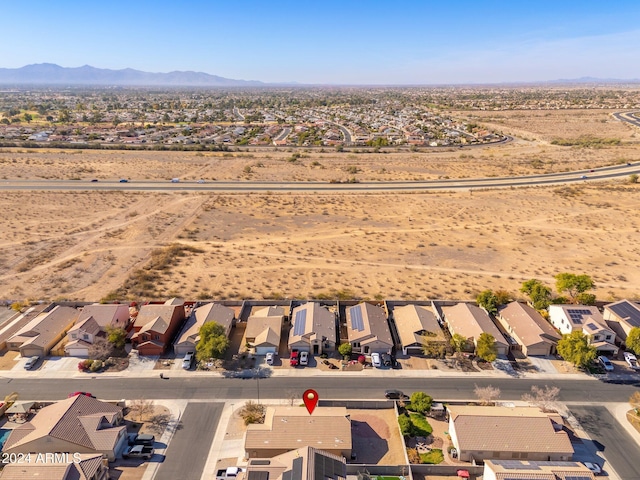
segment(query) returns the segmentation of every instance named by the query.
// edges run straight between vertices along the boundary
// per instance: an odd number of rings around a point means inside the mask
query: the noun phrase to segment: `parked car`
[[[380,354],[374,352],[374,353],[371,354],[371,362],[373,367],[379,368],[382,366]]]
[[[624,358],[628,365],[633,369],[638,369],[639,367],[638,365],[636,356],[631,352],[624,352]]]
[[[119,183],[128,183],[128,179],[123,179],[125,178],[121,179],[120,178]]]
[[[149,460],[153,456],[154,452],[154,448],[150,446],[138,445],[134,445],[126,447],[122,455],[123,459],[127,459],[131,457],[136,458],[143,458]]]
[[[128,435],[128,445],[140,445],[153,446],[155,442],[155,436],[151,434],[141,434],[133,433]]]
[[[274,363],[275,358],[275,354],[272,352],[268,352],[265,357],[266,364],[269,365],[273,365]]]
[[[599,356],[597,361],[601,364],[605,371],[609,372],[614,370],[614,366],[608,358],[604,356]]]
[[[409,397],[399,390],[386,390],[384,396],[385,394],[385,398],[390,399],[397,399],[401,400]]]
[[[25,364],[24,367],[26,370],[29,370],[35,367],[40,358],[39,356],[33,356],[29,358]]]
[[[92,398],[96,398],[95,396],[88,392],[77,391],[68,395],[68,399],[69,398],[76,396],[81,395],[87,396]]]
[[[307,351],[303,351],[301,352],[300,353],[299,364],[303,366],[307,366],[308,364],[309,358],[309,354]]]
[[[183,359],[182,364],[182,368],[186,370],[189,370],[192,366],[194,358],[194,352],[187,352],[187,353]]]
[[[601,467],[597,464],[589,462],[583,462],[584,465],[595,475],[599,475],[603,472],[602,471]]]
[[[299,351],[295,349],[291,351],[290,358],[290,365],[293,366],[298,366],[299,362]]]

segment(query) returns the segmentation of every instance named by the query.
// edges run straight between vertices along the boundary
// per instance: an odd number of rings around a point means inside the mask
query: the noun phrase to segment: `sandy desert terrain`
[[[365,298],[437,298],[468,299],[487,287],[517,292],[522,281],[535,277],[553,285],[553,274],[564,271],[593,275],[598,299],[640,298],[640,255],[639,236],[640,185],[619,180],[606,183],[455,193],[394,194],[257,194],[81,192],[0,192],[0,203],[5,221],[0,232],[0,299],[100,299],[115,291],[109,298],[243,298],[349,296]],[[462,112],[520,137],[508,145],[468,149],[383,153],[254,150],[239,152],[136,152],[3,149],[0,153],[0,177],[11,179],[28,178],[131,179],[183,179],[322,180],[357,178],[362,181],[491,176],[588,168],[640,159],[638,130],[615,121],[607,111]],[[599,148],[562,147],[549,143],[556,138],[573,139],[584,135],[620,139],[621,144]]]

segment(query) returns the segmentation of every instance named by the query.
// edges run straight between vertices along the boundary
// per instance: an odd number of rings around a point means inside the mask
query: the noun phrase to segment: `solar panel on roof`
[[[304,334],[306,325],[306,316],[307,312],[306,308],[301,310],[297,311],[294,319],[294,336],[299,336]]]
[[[640,309],[636,308],[635,305],[629,302],[625,302],[620,304],[607,306],[607,308],[615,313],[618,317],[623,318],[628,318],[633,326],[640,326]]]
[[[591,478],[591,477],[583,475],[579,475],[573,476],[565,476],[564,479],[567,480],[590,480]]]
[[[353,330],[362,331],[364,330],[364,325],[361,306],[360,305],[352,307],[350,311],[351,315],[351,327]]]

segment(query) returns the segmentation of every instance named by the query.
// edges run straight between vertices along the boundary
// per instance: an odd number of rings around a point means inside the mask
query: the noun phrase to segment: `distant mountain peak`
[[[88,65],[72,68],[64,67],[51,63],[40,63],[27,65],[17,69],[0,68],[0,84],[57,85],[84,85],[107,86],[189,86],[196,87],[259,86],[266,85],[262,82],[230,79],[202,72],[186,71],[174,71],[167,73],[153,73],[127,68],[119,70],[103,69]]]

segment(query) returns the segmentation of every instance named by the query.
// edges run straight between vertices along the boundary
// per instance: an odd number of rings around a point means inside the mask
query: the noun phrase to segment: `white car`
[[[305,366],[308,365],[309,357],[309,353],[306,351],[301,351],[300,354],[299,363],[301,366]]]
[[[595,475],[599,475],[603,472],[602,471],[601,467],[597,464],[589,462],[583,462],[584,465]]]
[[[371,356],[372,367],[380,368],[382,365],[381,358],[379,353],[372,353]]]
[[[274,363],[275,358],[275,354],[272,352],[268,352],[265,357],[266,364],[269,365],[273,365]]]
[[[636,356],[631,352],[624,352],[624,358],[628,365],[633,369],[638,369],[639,367],[638,365]]]
[[[188,352],[183,359],[182,364],[182,368],[186,370],[189,370],[192,366],[192,365],[194,358],[194,352]]]
[[[599,363],[601,364],[605,371],[609,372],[614,370],[614,366],[608,358],[604,356],[599,356],[598,359]]]

